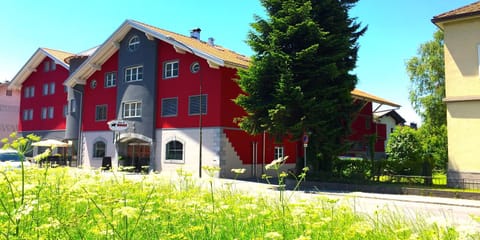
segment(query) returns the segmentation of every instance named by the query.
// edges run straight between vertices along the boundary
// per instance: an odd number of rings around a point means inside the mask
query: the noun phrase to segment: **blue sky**
[[[11,80],[38,47],[44,47],[77,53],[103,43],[121,24],[126,19],[132,19],[185,35],[189,35],[189,30],[198,27],[202,29],[201,36],[203,40],[213,37],[216,43],[239,53],[247,55],[254,54],[245,42],[254,14],[265,16],[263,8],[257,0],[228,1],[222,0],[185,0],[181,1],[151,0],[128,1],[122,0],[106,0],[62,1],[46,0],[42,1],[16,0],[3,2],[0,12],[0,30],[2,34],[0,41],[0,81]],[[405,70],[405,62],[417,54],[418,47],[423,43],[432,39],[437,27],[430,22],[432,16],[475,2],[474,0],[361,0],[349,13],[364,25],[368,25],[368,31],[360,40],[359,60],[355,72],[359,79],[357,87],[362,90],[403,105],[399,112],[408,122],[421,122],[411,107],[408,98],[409,80]]]

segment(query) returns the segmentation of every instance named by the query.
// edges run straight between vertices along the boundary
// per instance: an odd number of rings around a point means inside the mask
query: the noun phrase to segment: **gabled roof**
[[[458,20],[468,18],[479,17],[480,15],[480,1],[478,1],[473,3],[453,10],[437,15],[432,18],[432,22],[438,26],[439,27],[443,29],[443,23],[445,22]]]
[[[353,97],[359,99],[373,102],[377,103],[381,105],[387,105],[393,107],[398,108],[401,106],[395,103],[384,99],[365,92],[357,89],[354,89],[351,93]]]
[[[133,20],[126,20],[96,51],[71,74],[64,84],[69,86],[73,86],[77,84],[85,84],[87,78],[92,74],[119,49],[119,43],[132,28],[136,29],[145,33],[147,38],[151,39],[155,38],[171,44],[177,52],[189,52],[206,60],[211,67],[225,67],[236,68],[240,67],[244,68],[248,67],[250,59],[247,57],[216,45],[211,45],[208,43],[189,37],[162,29]]]
[[[71,56],[74,54],[63,51],[45,48],[38,48],[35,52],[20,70],[15,76],[9,84],[9,88],[20,89],[23,83],[29,76],[33,72],[37,71],[38,65],[42,62],[45,57],[49,57],[55,61],[55,63],[63,67],[68,70],[69,66],[65,61],[66,58]]]
[[[388,116],[394,119],[396,124],[405,124],[406,120],[395,111],[396,110],[392,110],[382,114],[376,114],[377,117],[380,118],[387,116]]]

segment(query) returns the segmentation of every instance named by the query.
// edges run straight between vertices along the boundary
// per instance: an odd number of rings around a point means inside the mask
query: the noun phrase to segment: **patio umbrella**
[[[32,146],[49,147],[69,147],[70,145],[70,144],[56,140],[52,139],[47,139],[38,142],[32,143]]]

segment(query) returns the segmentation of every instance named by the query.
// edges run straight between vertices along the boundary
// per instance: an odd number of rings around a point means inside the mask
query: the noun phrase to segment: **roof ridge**
[[[247,58],[249,57],[245,55],[237,52],[231,49],[230,49],[218,44],[211,45],[207,42],[199,39],[197,39],[197,41],[208,47],[216,48],[218,50],[224,51],[228,51],[234,54],[241,56],[245,58]],[[139,24],[156,29],[163,31],[179,36],[187,38],[191,38],[191,36],[190,36],[175,32],[152,25],[146,23],[131,19],[129,19],[127,20],[138,24]]]

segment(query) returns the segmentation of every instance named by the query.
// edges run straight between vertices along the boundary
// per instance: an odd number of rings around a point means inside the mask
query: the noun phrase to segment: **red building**
[[[47,107],[47,118],[41,126],[35,126],[36,121],[22,120],[21,132],[64,131],[62,138],[72,141],[80,164],[87,167],[99,167],[111,160],[112,165],[146,166],[153,170],[161,172],[173,172],[180,168],[197,174],[202,166],[217,166],[221,168],[220,177],[232,177],[231,168],[243,168],[247,170],[245,177],[260,176],[266,164],[281,156],[289,156],[286,168],[294,167],[296,158],[303,156],[302,143],[286,141],[278,145],[265,135],[251,136],[240,130],[233,120],[246,113],[232,101],[241,91],[236,82],[238,68],[248,68],[249,58],[215,44],[214,40],[202,41],[199,29],[193,29],[190,36],[174,33],[132,20],[127,20],[100,46],[90,53],[73,55],[67,54],[61,59],[65,67],[54,77],[39,77],[36,72],[29,72],[23,67],[13,85],[27,90],[32,85],[39,91],[46,83],[55,82],[55,94],[49,97],[45,96],[35,108],[29,98],[22,98],[22,111],[32,109],[41,113],[46,106],[52,106],[54,112],[65,108],[65,118],[61,118],[56,114],[48,121],[49,111]],[[352,125],[354,132],[349,139],[359,144],[351,154],[360,155],[365,153],[365,135],[378,135],[375,151],[379,153],[384,152],[385,126],[373,122],[372,102],[398,107],[398,105],[360,91],[356,90],[351,93],[356,101],[362,101],[363,107]],[[34,67],[41,66],[53,58],[49,55],[43,57]],[[57,85],[63,81],[68,89],[59,95]]]
[[[52,138],[63,139],[65,135],[65,115],[67,111],[67,93],[66,88],[63,83],[69,74],[69,65],[63,60],[67,57],[72,55],[71,53],[45,48],[39,48],[16,75],[10,83],[9,88],[14,89],[21,89],[19,122],[18,131],[24,134],[34,133],[45,138]]]

